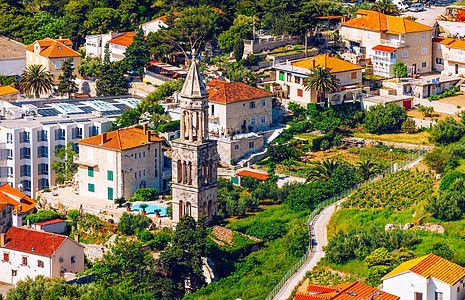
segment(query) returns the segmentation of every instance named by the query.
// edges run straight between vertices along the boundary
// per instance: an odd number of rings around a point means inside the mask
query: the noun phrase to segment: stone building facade
[[[208,125],[208,95],[195,61],[193,61],[190,68],[185,82],[180,94],[180,138],[172,142],[172,179],[173,211],[173,223],[177,224],[183,216],[190,215],[196,220],[205,215],[210,221],[217,212],[217,169],[218,157],[216,141],[209,140]]]

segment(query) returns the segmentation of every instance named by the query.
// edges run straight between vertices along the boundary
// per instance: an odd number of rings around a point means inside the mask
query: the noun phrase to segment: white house
[[[104,60],[104,50],[107,43],[109,44],[110,56],[110,61],[117,61],[121,60],[125,57],[124,53],[127,47],[132,43],[135,33],[131,32],[113,33],[90,35],[86,36],[86,57],[98,57]]]
[[[151,32],[156,32],[163,28],[167,27],[166,23],[167,17],[168,16],[163,16],[158,18],[157,18],[140,25],[143,31],[145,36],[146,36]]]
[[[65,273],[80,273],[84,271],[84,246],[66,236],[23,228],[13,227],[6,233],[0,233],[0,281],[12,284],[16,284],[19,280],[25,280],[28,276],[34,278],[39,275],[50,277],[60,277]]]
[[[66,221],[61,219],[52,219],[54,220],[50,220],[42,222],[32,224],[32,229],[42,231],[59,234],[65,232],[66,228]]]
[[[399,296],[401,300],[463,300],[465,297],[465,268],[433,254],[429,254],[403,263],[390,272],[382,278],[384,291]]]
[[[9,184],[33,198],[37,192],[55,184],[55,172],[51,169],[53,160],[56,160],[55,149],[64,147],[70,142],[74,142],[80,139],[94,136],[106,131],[110,128],[112,119],[120,115],[126,110],[136,107],[141,100],[124,96],[116,98],[90,98],[59,100],[33,100],[17,102],[0,102],[3,109],[3,119],[0,125],[0,184]],[[77,144],[73,144],[73,150],[78,152]]]

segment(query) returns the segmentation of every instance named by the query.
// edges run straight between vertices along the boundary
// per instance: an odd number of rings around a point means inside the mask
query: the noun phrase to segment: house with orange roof
[[[167,22],[167,17],[166,15],[154,19],[140,25],[143,31],[145,36],[146,36],[151,32],[156,32],[162,29],[167,27],[166,20]]]
[[[33,43],[25,47],[26,51],[26,67],[33,64],[45,66],[46,71],[50,72],[53,76],[54,81],[57,82],[59,76],[63,74],[61,69],[63,62],[69,59],[73,59],[74,75],[77,75],[77,68],[81,63],[81,54],[78,52],[72,49],[72,43],[70,39],[56,39],[46,38],[42,40],[37,40]]]
[[[117,33],[111,32],[106,34],[102,34],[90,35],[86,36],[86,57],[98,57],[103,60],[104,58],[104,53],[105,45],[109,43],[110,57],[110,61],[120,61],[125,57],[124,53],[129,45],[132,43],[135,32],[125,32]]]
[[[163,139],[156,136],[144,125],[143,129],[133,128],[126,128],[104,133],[77,141],[79,145],[79,158],[74,162],[78,164],[78,171],[75,178],[78,183],[80,195],[103,199],[111,201],[118,197],[131,198],[137,189],[146,188],[154,188],[160,191],[168,190],[168,181],[171,174],[164,176],[167,172],[163,172],[164,155],[162,149]]]
[[[71,273],[80,273],[84,272],[84,246],[76,241],[66,236],[42,231],[38,231],[26,228],[13,227],[5,233],[0,233],[0,282],[15,284],[21,280],[25,280],[27,277],[34,278],[39,275],[50,278],[58,278]]]
[[[20,93],[19,90],[15,89],[13,86],[7,85],[9,86],[0,86],[0,101],[15,102],[16,102]]]
[[[434,28],[422,24],[402,17],[386,15],[378,12],[363,10],[357,10],[357,18],[340,23],[341,27],[340,32],[346,42],[346,46],[348,50],[343,56],[344,59],[348,59],[356,63],[360,61],[368,61],[373,67],[374,74],[390,78],[395,76],[393,69],[396,62],[403,62],[407,65],[408,73],[412,74],[429,73],[432,69],[432,41]]]
[[[362,90],[356,87],[362,84],[362,75],[363,67],[350,62],[345,61],[330,54],[322,54],[317,56],[308,58],[301,60],[279,64],[275,64],[274,68],[276,71],[276,82],[282,86],[283,92],[282,97],[285,104],[291,101],[306,107],[308,103],[326,102],[329,97],[332,104],[337,104],[345,100],[351,100],[361,96]],[[346,91],[341,94],[331,95],[332,94],[329,90],[323,99],[320,99],[319,93],[311,90],[306,90],[303,84],[305,78],[310,74],[310,70],[319,66],[329,69],[331,74],[335,76],[339,81],[339,86],[335,92],[339,92]]]
[[[463,300],[465,297],[465,269],[461,266],[433,254],[422,256],[403,263],[384,276],[381,280],[383,281],[383,291],[395,294],[400,297],[400,300]]]
[[[355,282],[346,283],[333,286],[328,286],[313,284],[308,284],[307,293],[297,293],[293,300],[399,300],[399,296],[397,296],[367,285],[357,281]]]
[[[444,72],[443,75],[465,75],[465,41],[450,38],[442,37],[438,37],[433,39],[433,69],[438,72]]]
[[[273,103],[274,95],[264,90],[239,82],[230,82],[214,79],[206,84],[208,96],[209,121],[210,139],[217,139],[218,150],[221,160],[226,163],[230,163],[232,159],[235,161],[251,152],[255,152],[263,148],[265,144],[265,135],[259,134],[257,132],[269,130],[272,126],[273,122]]]
[[[0,212],[2,215],[4,213],[10,216],[6,218],[10,218],[11,222],[8,227],[5,223],[2,229],[2,223],[0,215],[0,232],[5,232],[5,229],[9,229],[9,226],[14,226],[18,227],[22,226],[22,220],[28,215],[36,212],[35,201],[23,193],[12,187],[8,184],[4,184],[0,186],[0,209],[3,205],[4,209],[3,208],[4,212]]]

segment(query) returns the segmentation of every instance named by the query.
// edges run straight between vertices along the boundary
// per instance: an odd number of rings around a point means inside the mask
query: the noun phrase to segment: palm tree
[[[396,5],[390,0],[378,0],[370,9],[370,10],[375,11],[388,15],[398,16],[399,15],[399,11]]]
[[[380,164],[372,162],[371,161],[370,159],[363,159],[357,163],[358,167],[358,169],[364,180],[368,180],[369,179],[374,175],[381,173],[383,170],[383,166]]]
[[[321,101],[323,99],[326,103],[325,96],[326,91],[333,91],[337,89],[339,83],[339,79],[338,79],[332,74],[330,72],[331,69],[320,66],[316,66],[318,67],[310,69],[310,74],[304,79],[303,84],[306,91],[310,90],[314,91],[318,93]]]
[[[318,162],[312,167],[311,167],[307,173],[307,177],[306,182],[313,182],[318,180],[322,180],[328,182],[335,170],[339,167],[341,163],[339,161],[331,160],[326,160],[322,162]]]
[[[19,85],[21,89],[28,93],[34,93],[36,98],[39,98],[40,94],[46,93],[52,89],[53,83],[53,77],[49,71],[46,71],[44,66],[40,65],[28,65],[22,74]]]

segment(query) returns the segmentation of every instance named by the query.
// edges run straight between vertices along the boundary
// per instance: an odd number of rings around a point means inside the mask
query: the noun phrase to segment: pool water
[[[161,210],[160,215],[162,216],[166,216],[167,214],[166,209],[168,208],[145,203],[147,206],[145,209],[146,213],[149,214],[155,214],[155,210],[158,209],[160,209]],[[139,206],[142,204],[139,204],[131,206],[131,210],[138,211],[142,211],[142,208]]]

